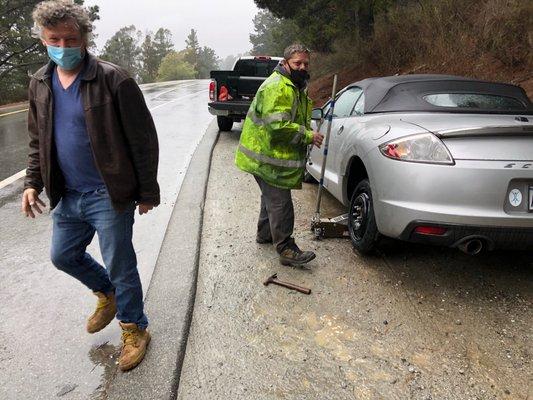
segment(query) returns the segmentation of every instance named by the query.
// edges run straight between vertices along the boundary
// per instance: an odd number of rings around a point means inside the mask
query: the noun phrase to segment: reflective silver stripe
[[[281,78],[278,74],[267,79],[264,83],[266,85],[273,83],[276,83],[280,81],[281,79]]]
[[[239,150],[243,153],[249,157],[257,160],[263,163],[281,167],[296,168],[301,168],[305,166],[305,160],[294,160],[278,159],[274,158],[261,154],[259,154],[248,149],[241,144],[239,146]]]
[[[257,116],[257,115],[253,109],[251,107],[247,114],[247,117],[249,117],[255,125],[263,125],[263,120]]]
[[[284,113],[286,112],[272,114],[264,118],[262,118],[258,117],[254,110],[250,109],[247,115],[249,117],[250,117],[254,124],[262,126],[265,125],[275,122],[285,121],[289,121],[291,117],[289,113]]]
[[[299,103],[299,95],[296,96],[292,106],[291,113],[291,122],[294,122],[296,118],[296,114],[298,109]]]
[[[306,130],[305,126],[301,125],[299,129],[299,132],[295,134],[291,142],[291,144],[295,144],[304,143],[305,134]]]
[[[273,122],[285,121],[289,121],[291,117],[289,113],[275,113],[263,118],[263,120],[265,124],[269,124]]]

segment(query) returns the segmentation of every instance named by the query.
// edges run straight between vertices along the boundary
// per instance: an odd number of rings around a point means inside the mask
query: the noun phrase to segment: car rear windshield
[[[483,110],[519,111],[528,109],[518,100],[510,97],[487,94],[465,93],[440,93],[438,94],[432,94],[423,96],[423,99],[427,102],[435,106],[444,107],[450,107]]]
[[[238,60],[234,67],[234,71],[238,72],[244,76],[248,76],[267,77],[272,74],[273,70],[277,66],[278,62],[277,60],[265,59],[247,59],[243,60]]]

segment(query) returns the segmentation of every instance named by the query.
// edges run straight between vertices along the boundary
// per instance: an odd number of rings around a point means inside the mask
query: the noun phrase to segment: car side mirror
[[[319,121],[323,119],[323,110],[320,108],[316,108],[312,110],[311,116],[311,120]]]

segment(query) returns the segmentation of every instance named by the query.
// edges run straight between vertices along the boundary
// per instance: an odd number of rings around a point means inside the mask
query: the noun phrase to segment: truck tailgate
[[[209,107],[215,110],[220,110],[227,111],[231,114],[246,115],[249,109],[250,105],[250,101],[246,100],[239,101],[235,100],[233,101],[216,101],[208,103],[208,107]]]

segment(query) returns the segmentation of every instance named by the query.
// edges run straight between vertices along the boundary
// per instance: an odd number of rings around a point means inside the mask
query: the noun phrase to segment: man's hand
[[[22,213],[28,217],[35,218],[35,211],[40,214],[42,214],[42,211],[40,207],[46,207],[45,203],[39,199],[38,194],[36,190],[32,188],[24,189],[22,200],[21,209]]]
[[[142,215],[147,213],[155,207],[151,204],[139,203],[138,206],[139,215]]]
[[[313,131],[313,145],[319,148],[321,147],[324,137],[325,136],[320,133],[315,131],[314,133]]]

